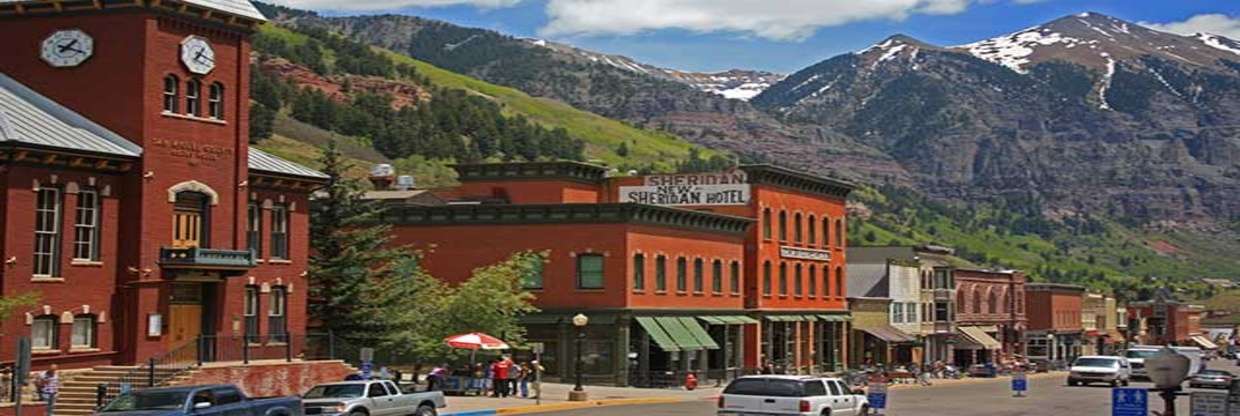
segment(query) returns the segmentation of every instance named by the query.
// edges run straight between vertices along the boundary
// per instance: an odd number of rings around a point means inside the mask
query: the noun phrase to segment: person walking
[[[493,365],[492,376],[494,393],[495,397],[508,397],[508,376],[510,371],[509,362],[505,359],[498,359]]]
[[[427,376],[427,383],[428,381],[427,391],[435,391],[436,387],[441,386],[447,374],[448,363],[447,365],[446,363],[439,366],[434,367]]]
[[[517,366],[517,377],[519,392],[521,398],[528,398],[528,387],[529,379],[531,376],[531,369],[527,362],[523,362]]]
[[[57,395],[61,386],[61,382],[57,372],[58,368],[57,364],[51,364],[49,368],[39,377],[40,392],[44,400],[47,404],[46,416],[54,416],[54,409]]]

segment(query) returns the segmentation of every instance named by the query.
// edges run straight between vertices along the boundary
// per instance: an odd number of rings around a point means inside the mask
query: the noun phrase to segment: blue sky
[[[1091,10],[1129,21],[1169,24],[1162,29],[1190,32],[1207,31],[1240,39],[1240,0],[1116,0],[1094,1],[1049,0],[479,0],[281,0],[283,4],[316,10],[329,15],[389,12],[433,18],[467,26],[488,28],[512,35],[545,38],[593,50],[626,55],[643,62],[685,70],[714,71],[732,68],[757,69],[788,73],[841,53],[861,49],[898,32],[938,45],[962,44],[1014,31],[1070,14]]]

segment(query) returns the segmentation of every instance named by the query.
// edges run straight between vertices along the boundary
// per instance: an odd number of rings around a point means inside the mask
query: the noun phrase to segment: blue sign
[[[362,374],[363,379],[370,379],[372,374],[372,365],[371,361],[365,361],[361,363],[360,370]]]
[[[1027,381],[1024,379],[1018,379],[1014,378],[1011,382],[1011,387],[1013,391],[1022,392],[1027,390]]]
[[[867,396],[867,400],[869,404],[869,408],[874,409],[885,409],[887,394],[885,393],[868,393]]]
[[[1148,416],[1148,391],[1142,388],[1114,388],[1112,391],[1112,416]]]

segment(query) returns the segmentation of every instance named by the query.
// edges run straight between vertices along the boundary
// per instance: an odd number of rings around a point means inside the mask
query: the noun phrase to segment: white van
[[[1164,347],[1153,345],[1135,345],[1124,351],[1124,357],[1128,359],[1132,369],[1132,377],[1136,378],[1149,379],[1145,369],[1144,360],[1157,354]],[[1204,366],[1203,357],[1203,351],[1198,347],[1192,347],[1172,346],[1171,348],[1178,353],[1184,355],[1190,359],[1190,365],[1188,377],[1196,375]]]
[[[816,416],[821,415],[844,416],[860,416],[868,414],[868,402],[865,395],[854,393],[841,379],[804,376],[782,375],[743,376],[731,382],[718,398],[717,416],[777,415]]]

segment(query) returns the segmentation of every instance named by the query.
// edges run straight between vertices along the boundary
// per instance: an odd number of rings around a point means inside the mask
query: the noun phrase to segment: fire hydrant
[[[698,381],[694,373],[688,373],[685,380],[684,385],[686,389],[690,391],[695,390],[698,384]]]

